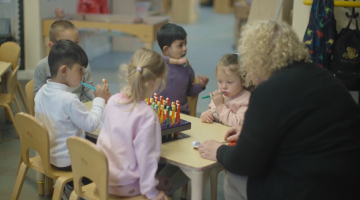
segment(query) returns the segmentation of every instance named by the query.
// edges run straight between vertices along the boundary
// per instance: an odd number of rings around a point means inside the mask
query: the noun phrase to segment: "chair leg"
[[[53,188],[53,179],[51,177],[45,176],[45,180],[46,186],[45,184],[46,195],[48,195],[48,196],[53,194],[54,189]]]
[[[21,99],[25,108],[25,110],[28,111],[26,112],[30,114],[30,111],[29,106],[26,99],[24,95],[24,93],[19,82],[17,82],[17,91],[19,92],[20,96]]]
[[[71,181],[72,181],[72,176],[71,178],[67,177],[59,177],[56,181],[54,187],[54,191],[52,200],[61,200],[62,195],[64,188],[65,184]]]
[[[187,194],[188,184],[187,184],[182,187],[181,196],[181,200],[186,200],[187,196]]]
[[[0,132],[0,145],[1,143],[1,130]]]
[[[21,192],[22,187],[26,176],[26,174],[28,170],[28,166],[27,166],[23,163],[22,163],[19,170],[14,187],[11,198],[11,200],[16,200],[18,199]]]
[[[21,164],[23,161],[22,162],[21,152],[20,155],[19,160],[17,173],[19,173],[19,171]]]
[[[19,136],[19,135],[15,121],[11,108],[7,105],[2,105],[6,108],[4,109],[7,110],[9,116],[14,126],[18,136]]]
[[[220,171],[224,170],[223,166],[219,166],[214,168],[210,171],[210,177],[211,193],[211,200],[216,200],[217,198],[217,183],[218,175]]]
[[[41,182],[37,181],[38,187],[38,192],[39,196],[43,196],[44,194],[44,182]]]
[[[22,112],[22,110],[16,97],[14,97],[14,100],[18,109],[18,112]]]
[[[76,191],[73,191],[70,196],[69,200],[79,200],[80,199],[79,196],[74,192]]]

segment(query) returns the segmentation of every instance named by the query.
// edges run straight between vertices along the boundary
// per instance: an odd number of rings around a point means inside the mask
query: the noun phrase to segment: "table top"
[[[9,70],[10,67],[11,69],[11,63],[7,62],[0,61],[0,77],[4,75],[5,73],[5,72]]]
[[[224,141],[224,136],[229,127],[218,123],[208,124],[202,123],[199,118],[192,117],[187,115],[181,114],[181,119],[191,122],[191,129],[183,132],[184,133],[190,136],[190,137],[183,139],[173,141],[162,144],[161,151],[161,158],[168,162],[168,163],[198,171],[203,171],[214,166],[219,164],[217,162],[204,159],[200,157],[199,151],[193,148],[192,143],[194,141],[204,142],[206,140],[215,140],[220,142]],[[84,103],[88,110],[90,110],[92,106],[92,101]],[[101,132],[99,129],[91,134],[97,135]]]

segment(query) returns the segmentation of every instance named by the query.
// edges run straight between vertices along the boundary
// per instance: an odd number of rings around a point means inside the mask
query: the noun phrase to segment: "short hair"
[[[74,64],[80,64],[80,65],[85,67],[86,68],[88,64],[88,58],[85,52],[80,46],[73,42],[69,40],[58,40],[52,47],[49,54],[48,59],[48,65],[49,63],[51,77],[55,77],[56,76],[59,69],[62,65],[65,65],[71,69],[72,68]]]
[[[163,52],[163,46],[168,46],[170,47],[172,43],[176,40],[185,40],[187,36],[187,34],[183,27],[170,23],[166,23],[168,24],[164,24],[157,33],[157,40],[160,47]]]
[[[51,26],[49,31],[49,35],[50,41],[54,43],[57,42],[57,39],[56,39],[59,33],[60,32],[66,30],[72,30],[76,29],[76,28],[73,23],[67,20],[58,20],[54,22],[53,22]]]

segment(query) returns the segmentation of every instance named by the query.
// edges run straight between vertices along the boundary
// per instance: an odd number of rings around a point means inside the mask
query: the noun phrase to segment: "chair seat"
[[[45,173],[42,166],[43,166],[42,161],[40,157],[41,156],[38,156],[30,158],[30,163],[33,165],[29,167],[31,168],[44,174],[45,174]],[[50,178],[52,178],[55,179],[61,176],[62,177],[72,178],[73,176],[72,172],[62,171],[52,166],[51,165],[51,170],[54,176]],[[48,175],[48,174],[45,175],[49,176]]]
[[[93,183],[86,185],[82,187],[82,190],[88,199],[100,199],[100,197],[97,188],[96,190],[96,185]],[[121,197],[109,194],[109,200],[148,200],[144,195],[140,195],[131,197]],[[169,198],[168,196],[168,200],[171,200],[170,196]]]
[[[5,93],[0,93],[0,105],[9,104],[11,101],[12,103],[12,98],[11,94]]]

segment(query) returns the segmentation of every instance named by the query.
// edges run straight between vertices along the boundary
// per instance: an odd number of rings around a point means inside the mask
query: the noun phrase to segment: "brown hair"
[[[60,32],[66,30],[72,30],[76,29],[76,28],[73,23],[67,20],[58,20],[54,22],[53,22],[51,26],[49,31],[49,35],[50,41],[54,43],[57,42],[57,39],[56,39],[59,33]]]

